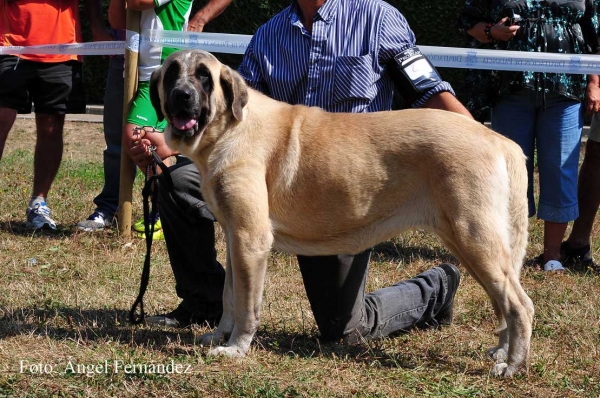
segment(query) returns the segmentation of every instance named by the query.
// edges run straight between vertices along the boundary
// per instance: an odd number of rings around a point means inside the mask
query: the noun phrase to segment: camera
[[[508,18],[505,24],[507,26],[517,25],[522,21],[522,17],[518,14],[513,11],[514,10],[509,10],[507,14]]]

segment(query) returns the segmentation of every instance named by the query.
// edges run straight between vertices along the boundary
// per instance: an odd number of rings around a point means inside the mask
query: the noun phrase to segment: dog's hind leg
[[[498,321],[499,345],[488,350],[486,354],[499,362],[506,362],[508,350],[508,333],[504,316],[494,296],[490,294],[486,286],[478,277],[476,273],[472,272],[468,262],[460,256],[460,252],[452,239],[452,235],[449,235],[438,229],[437,234],[442,240],[447,249],[452,252],[461,264],[486,292],[492,303],[494,311]]]
[[[487,352],[488,356],[494,359],[499,363],[506,362],[508,354],[508,333],[505,318],[494,296],[490,294],[486,286],[479,278],[476,273],[472,272],[468,262],[462,258],[459,251],[452,240],[451,236],[449,236],[440,231],[437,231],[445,245],[457,258],[461,264],[486,292],[492,303],[493,309],[498,321],[497,331],[499,334],[499,345],[491,348]]]
[[[497,362],[491,372],[496,376],[512,376],[526,361],[528,355],[533,321],[533,305],[520,284],[519,277],[520,267],[515,266],[511,245],[514,241],[508,237],[507,232],[511,230],[508,219],[504,222],[498,217],[490,217],[485,214],[462,216],[455,214],[451,223],[446,224],[438,234],[475,279],[482,285],[490,298],[499,322],[499,344],[487,352],[494,356]]]
[[[492,375],[499,376],[510,377],[524,365],[526,364],[529,354],[530,342],[532,332],[533,316],[533,304],[523,289],[518,280],[518,276],[514,274],[508,275],[505,288],[502,297],[495,297],[500,309],[504,314],[506,322],[506,328],[500,330],[499,346],[493,348],[488,351],[496,360],[496,364],[492,370]],[[506,360],[502,361],[505,354],[505,347],[508,342],[508,351]]]
[[[491,371],[494,376],[500,376],[511,377],[526,361],[528,356],[533,320],[532,316],[533,306],[531,301],[520,284],[519,276],[512,263],[510,249],[502,245],[499,240],[493,239],[484,245],[460,245],[458,249],[461,253],[465,265],[482,285],[491,299],[499,322],[499,344],[487,351],[498,361]],[[490,230],[483,235],[493,236],[495,232]]]

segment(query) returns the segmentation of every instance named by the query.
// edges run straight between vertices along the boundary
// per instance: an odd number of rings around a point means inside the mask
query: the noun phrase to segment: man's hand
[[[171,156],[176,155],[167,145],[164,138],[164,134],[149,127],[133,129],[134,125],[127,125],[133,128],[124,137],[124,147],[132,160],[136,165],[142,169],[151,164],[153,159],[149,149],[150,145],[156,147],[155,151],[159,157],[163,160]]]
[[[190,19],[187,27],[187,31],[194,32],[202,32],[205,24],[202,18],[198,17],[200,13],[196,13],[198,14],[195,14],[194,18]]]
[[[203,32],[204,26],[215,18],[220,14],[228,7],[232,0],[210,0],[207,4],[194,15],[189,19],[187,30],[193,32]]]
[[[431,96],[425,104],[424,108],[440,109],[462,114],[468,117],[473,118],[471,114],[464,106],[452,93],[448,92],[441,92],[435,94]]]
[[[588,82],[586,91],[585,102],[585,112],[589,114],[590,113],[596,113],[600,111],[600,85],[599,87],[600,80],[599,76],[593,75],[588,77]]]

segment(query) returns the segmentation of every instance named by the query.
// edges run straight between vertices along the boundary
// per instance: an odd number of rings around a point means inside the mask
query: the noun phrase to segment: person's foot
[[[155,230],[153,234],[152,235],[152,241],[155,241],[164,240],[164,233],[162,229],[158,229],[160,230]],[[136,235],[138,238],[145,239],[145,232],[137,232]]]
[[[528,262],[529,264],[537,269],[540,269],[546,272],[561,272],[565,271],[562,262],[556,259],[551,259],[545,262],[545,257],[543,253],[542,253]]]
[[[567,241],[563,241],[560,246],[560,254],[561,262],[565,264],[571,265],[575,265],[579,264],[585,267],[595,265],[591,254],[591,248],[589,244],[576,248],[572,247],[572,245]]]
[[[454,298],[460,283],[460,272],[458,268],[452,264],[448,263],[444,263],[439,266],[439,268],[443,269],[447,277],[447,283],[446,302],[442,308],[437,313],[434,318],[439,325],[450,325],[453,320],[453,312]]]
[[[453,320],[453,314],[454,298],[460,283],[460,272],[458,268],[452,264],[448,263],[443,263],[438,268],[445,272],[447,281],[447,287],[444,298],[445,302],[433,317],[418,321],[415,326],[420,329],[424,329],[432,327],[437,329],[443,325],[450,325]]]
[[[40,229],[49,229],[56,230],[56,223],[51,217],[51,211],[45,202],[39,202],[32,207],[28,207],[26,211],[27,220],[26,225],[27,228]]]
[[[111,226],[111,222],[109,218],[105,217],[103,213],[99,212],[95,212],[90,215],[87,219],[79,222],[77,226],[80,230],[87,232],[102,231],[106,227]]]
[[[163,326],[177,328],[184,328],[194,324],[213,327],[217,325],[221,317],[221,313],[217,316],[210,316],[208,317],[204,315],[193,313],[184,308],[182,302],[177,308],[169,313],[146,317],[146,324],[150,326]]]
[[[144,224],[145,220],[144,217],[142,217],[134,223],[132,227],[134,231],[139,232],[137,233],[142,233],[142,237],[145,230],[145,226]],[[157,213],[154,223],[154,231],[157,231],[162,229],[162,225],[158,214]]]

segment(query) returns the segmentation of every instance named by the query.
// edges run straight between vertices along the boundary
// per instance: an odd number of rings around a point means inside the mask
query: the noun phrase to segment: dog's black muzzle
[[[193,89],[189,87],[177,87],[172,90],[168,98],[166,110],[170,115],[171,126],[174,134],[189,137],[194,136],[198,131],[198,125],[197,121],[201,114],[198,99],[197,92]]]

